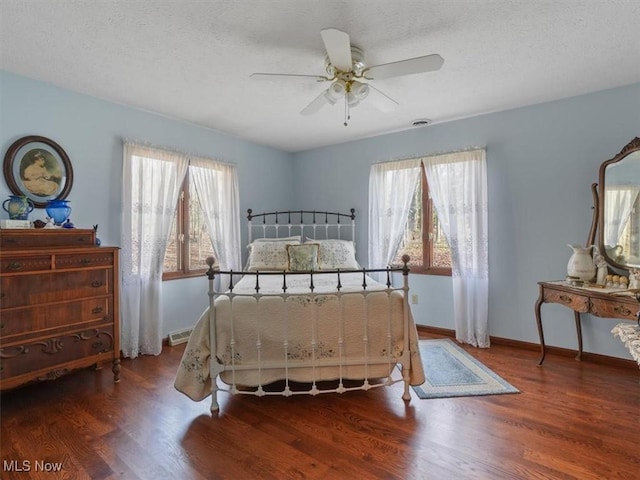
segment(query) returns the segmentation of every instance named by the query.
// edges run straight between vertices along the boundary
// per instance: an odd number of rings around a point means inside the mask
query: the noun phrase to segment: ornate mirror
[[[613,158],[604,162],[600,167],[599,174],[598,245],[600,252],[611,266],[623,269],[640,268],[640,138],[636,137],[629,143]]]

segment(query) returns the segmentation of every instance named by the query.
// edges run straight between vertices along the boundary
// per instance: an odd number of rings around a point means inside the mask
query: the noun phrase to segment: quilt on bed
[[[248,386],[265,385],[285,378],[285,368],[267,368],[270,362],[288,363],[288,380],[299,382],[345,379],[383,378],[388,376],[399,360],[403,349],[404,300],[402,291],[384,292],[385,286],[360,273],[342,273],[340,277],[341,295],[336,295],[337,274],[317,274],[313,276],[314,295],[309,295],[309,275],[287,276],[287,300],[282,299],[283,275],[260,276],[260,300],[247,296],[235,296],[231,302],[225,294],[216,299],[216,361],[224,366],[220,376],[224,383]],[[175,378],[175,388],[198,402],[211,394],[209,331],[209,309],[203,312],[190,337]],[[412,386],[424,383],[424,373],[419,351],[416,327],[409,310],[409,338],[411,351],[409,373]],[[234,294],[255,294],[255,276],[247,275],[235,286]],[[235,346],[233,352],[236,369],[232,371],[231,331],[233,327]],[[362,363],[357,365],[335,366],[335,362],[340,359]],[[365,357],[385,364],[363,366]],[[262,369],[243,370],[245,365],[256,365],[262,364]],[[363,279],[367,282],[367,296],[361,295]],[[275,296],[266,296],[272,291]],[[334,366],[325,365],[334,361]]]

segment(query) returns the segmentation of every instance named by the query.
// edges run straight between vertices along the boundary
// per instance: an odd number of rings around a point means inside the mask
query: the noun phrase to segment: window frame
[[[420,162],[420,179],[422,191],[422,247],[423,257],[421,266],[411,265],[411,273],[444,276],[452,276],[452,269],[445,267],[437,267],[433,266],[434,254],[434,241],[435,237],[433,216],[437,214],[430,193],[425,170],[424,163]]]
[[[185,239],[188,238],[190,221],[189,210],[190,199],[192,194],[190,190],[190,184],[191,172],[189,166],[187,172],[183,181],[178,198],[176,222],[176,235],[177,259],[178,269],[175,271],[165,272],[163,268],[162,281],[168,281],[187,278],[199,277],[206,273],[207,268],[192,270],[189,269],[189,246]]]

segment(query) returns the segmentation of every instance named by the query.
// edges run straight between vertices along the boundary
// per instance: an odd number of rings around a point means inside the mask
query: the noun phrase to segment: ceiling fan
[[[357,105],[366,98],[375,107],[384,112],[392,111],[399,105],[396,101],[372,85],[371,81],[434,71],[440,69],[445,60],[437,53],[373,66],[366,66],[363,50],[351,44],[349,35],[335,28],[321,29],[321,36],[326,50],[325,63],[325,70],[327,75],[313,75],[289,73],[252,73],[251,78],[297,77],[314,79],[319,82],[331,82],[329,86],[299,112],[303,115],[310,115],[316,113],[325,105],[334,105],[340,100],[344,101],[345,115],[344,125],[347,126],[350,118],[349,109]]]

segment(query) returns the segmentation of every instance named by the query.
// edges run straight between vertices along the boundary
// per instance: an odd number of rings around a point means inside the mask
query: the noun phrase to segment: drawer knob
[[[93,281],[91,284],[92,287],[97,288],[102,286],[103,284],[103,282],[101,281]]]
[[[101,313],[103,311],[103,307],[99,306],[92,308],[92,313],[97,314],[97,313]]]
[[[12,271],[16,271],[21,269],[22,268],[22,264],[19,262],[9,262],[7,265],[7,269]]]
[[[559,296],[560,300],[561,300],[566,303],[571,303],[572,298],[569,296],[563,295],[561,295]]]

